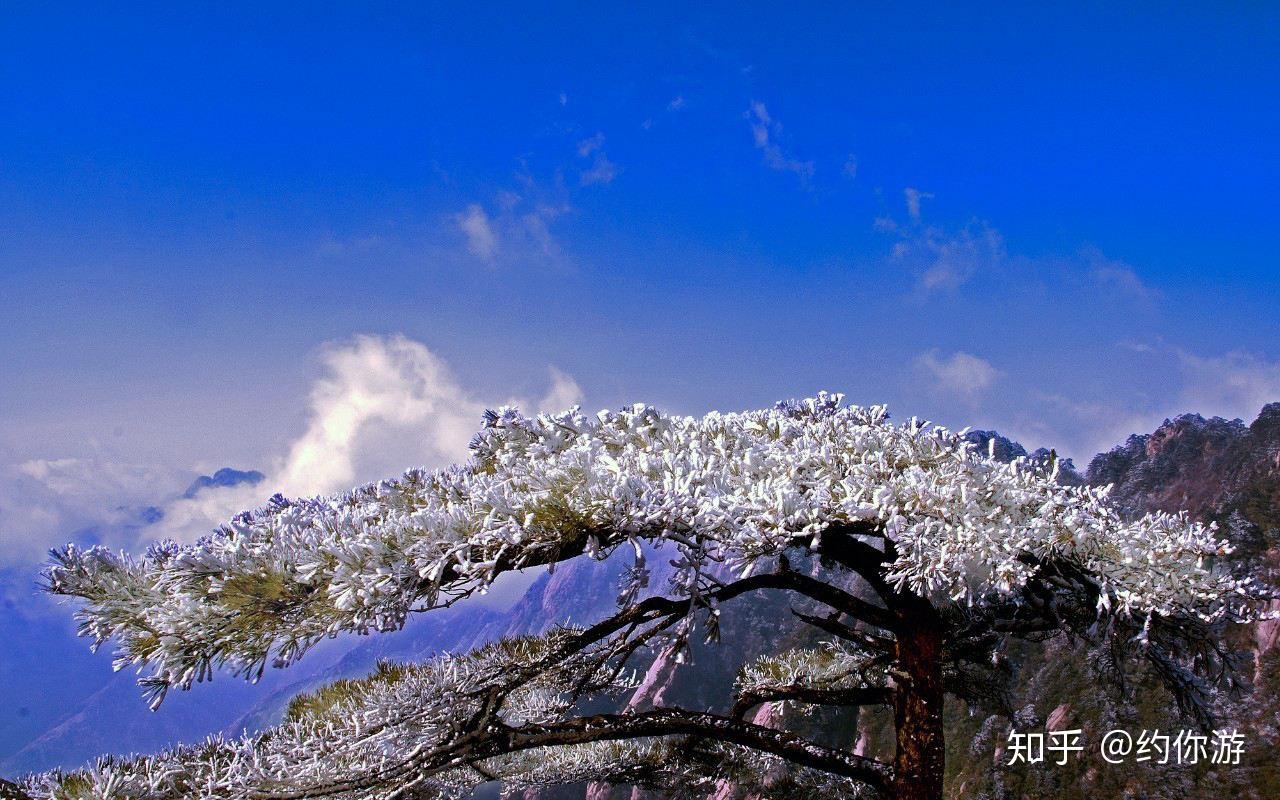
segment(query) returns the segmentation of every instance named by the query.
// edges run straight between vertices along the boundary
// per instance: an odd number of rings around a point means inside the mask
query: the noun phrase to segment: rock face
[[[1215,417],[1207,419],[1197,414],[1187,414],[1167,421],[1151,434],[1130,436],[1126,443],[1092,459],[1085,477],[1093,485],[1114,484],[1113,498],[1136,510],[1188,511],[1194,515],[1216,517],[1230,509],[1262,516],[1254,522],[1275,521],[1280,498],[1277,489],[1277,478],[1280,474],[1280,402],[1267,405],[1252,424]]]

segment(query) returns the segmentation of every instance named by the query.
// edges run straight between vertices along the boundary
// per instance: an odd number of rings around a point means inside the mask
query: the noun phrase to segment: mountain
[[[1197,414],[1187,414],[1167,421],[1151,434],[1130,436],[1124,444],[1094,458],[1087,469],[1087,480],[1094,485],[1114,484],[1112,498],[1136,510],[1187,511],[1198,516],[1220,520],[1234,510],[1262,529],[1280,527],[1280,425],[1280,403],[1266,404],[1252,424],[1215,417],[1207,419]]]
[[[29,735],[0,761],[0,774],[12,775],[58,767],[76,767],[103,754],[123,754],[154,751],[179,742],[197,741],[208,735],[228,728],[248,709],[261,702],[264,694],[274,692],[287,682],[299,678],[282,671],[269,672],[257,686],[225,674],[188,692],[172,692],[158,711],[150,711],[142,699],[131,670],[112,673],[107,653],[89,654],[85,642],[67,637],[58,649],[46,651],[45,658],[57,658],[56,653],[66,651],[67,662],[79,667],[73,674],[82,681],[80,696],[74,702],[61,706],[61,712]],[[322,672],[350,648],[349,641],[325,642],[308,657],[307,671]],[[29,697],[40,690],[33,673],[20,677]],[[65,671],[52,664],[46,670],[52,683],[57,682]],[[49,695],[51,707],[60,689],[53,687]],[[8,653],[2,662],[10,663]]]
[[[1086,480],[1078,471],[1070,458],[1059,458],[1054,451],[1046,448],[1040,448],[1030,453],[1022,445],[1007,438],[995,431],[983,430],[972,430],[965,435],[965,439],[972,444],[977,452],[1004,462],[1010,462],[1016,459],[1023,459],[1031,463],[1051,470],[1056,460],[1059,482],[1068,485],[1082,485]]]
[[[200,476],[193,481],[183,494],[182,498],[189,499],[194,498],[198,493],[207,488],[228,488],[244,484],[256,485],[264,481],[264,474],[255,470],[243,471],[225,467],[216,471],[212,476],[206,475]]]
[[[75,638],[73,625],[63,608],[46,608],[40,603],[16,602],[5,598],[0,613],[0,701],[0,774],[15,774],[23,769],[3,760],[63,720],[68,709],[80,706],[100,688],[110,668],[89,653],[84,641]],[[29,573],[12,577],[11,584],[26,591],[34,591]],[[7,577],[0,573],[0,582]]]
[[[627,560],[615,557],[602,563],[582,558],[559,566],[554,572],[543,572],[511,608],[502,611],[464,604],[419,615],[400,632],[363,637],[340,659],[323,669],[311,670],[269,694],[224,729],[229,734],[258,729],[278,723],[288,702],[296,695],[339,679],[366,676],[380,660],[416,662],[444,652],[464,652],[499,638],[541,633],[557,623],[590,623],[616,604],[617,585]]]
[[[180,697],[153,715],[141,701],[131,673],[112,673],[108,653],[91,654],[84,640],[76,637],[68,608],[36,596],[36,567],[0,569],[0,643],[0,707],[10,713],[0,713],[0,773],[13,773],[62,766],[75,766],[103,752],[145,751],[181,740],[196,739],[220,729],[260,698],[260,694],[236,681],[219,680],[199,702]],[[264,477],[259,471],[224,468],[196,478],[182,495],[189,498],[208,488],[259,483]],[[117,523],[113,538],[147,537],[146,529],[164,516],[159,506],[121,509],[124,521]],[[112,539],[98,526],[76,531],[68,537],[84,545]]]

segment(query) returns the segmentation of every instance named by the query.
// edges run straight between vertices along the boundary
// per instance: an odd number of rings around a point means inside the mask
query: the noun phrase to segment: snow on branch
[[[25,789],[34,797],[67,800],[99,798],[162,800],[197,797],[218,798],[362,797],[414,785],[464,791],[488,779],[464,766],[470,741],[498,729],[516,730],[560,721],[580,695],[607,693],[634,688],[614,667],[616,640],[593,641],[580,629],[560,628],[544,636],[502,640],[463,655],[446,655],[418,665],[380,664],[376,673],[361,681],[341,681],[292,700],[282,724],[260,734],[230,739],[218,737],[154,755],[130,758],[104,757],[87,769],[68,774],[55,772],[28,778]]]
[[[704,740],[661,738],[630,741],[612,741],[527,751],[485,762],[484,769],[502,782],[509,796],[516,797],[521,790],[592,781],[662,791],[675,800],[689,800],[723,796],[726,785],[738,789],[736,795],[758,797],[764,800],[807,800],[814,797],[860,798],[878,796],[868,783],[789,763],[779,757],[734,744]]]
[[[744,769],[775,770],[785,762],[795,769],[788,785],[882,785],[888,770],[870,759],[819,745],[791,733],[709,713],[663,708],[642,712],[573,717],[569,713],[584,699],[634,689],[634,682],[619,673],[633,644],[646,638],[625,612],[619,612],[620,635],[601,637],[596,629],[560,628],[545,636],[499,641],[462,656],[447,655],[419,665],[383,664],[364,681],[340,681],[292,701],[280,726],[236,739],[215,738],[150,756],[100,759],[90,767],[71,773],[56,771],[24,778],[22,789],[35,800],[189,800],[299,800],[303,798],[462,797],[482,783],[500,779],[510,788],[591,779],[620,781],[634,778],[678,787],[697,768],[704,780],[713,775],[738,778]]]
[[[886,684],[883,667],[884,663],[877,655],[854,651],[845,643],[827,642],[816,648],[799,648],[772,655],[764,655],[743,667],[736,680],[736,688],[740,694],[761,694],[776,690],[800,687],[817,690],[831,690],[882,687]]]
[[[831,705],[841,706],[885,705],[891,702],[890,684],[885,668],[890,658],[884,654],[863,652],[853,649],[845,642],[828,641],[815,648],[798,648],[760,657],[741,668],[735,682],[735,701],[730,715],[741,718],[750,709],[761,703]],[[803,712],[811,712],[812,706],[800,705]]]
[[[99,644],[116,639],[119,666],[137,665],[153,704],[172,686],[187,688],[222,666],[254,679],[268,663],[286,667],[321,639],[341,633],[397,629],[415,609],[438,607],[485,588],[502,572],[589,554],[598,558],[620,544],[666,543],[679,549],[677,588],[693,600],[705,592],[713,570],[750,574],[789,547],[818,547],[824,535],[858,536],[895,555],[881,571],[889,585],[940,602],[979,603],[1017,593],[1045,562],[1074,563],[1097,584],[1100,612],[1230,619],[1249,615],[1262,593],[1248,580],[1227,576],[1215,563],[1229,548],[1213,530],[1181,516],[1158,513],[1127,521],[1107,501],[1107,489],[1061,486],[1052,475],[1026,462],[1000,463],[973,451],[960,435],[916,421],[892,424],[884,407],[844,406],[840,395],[824,395],[763,410],[680,418],[643,405],[587,417],[579,409],[529,419],[509,407],[487,414],[468,463],[438,471],[417,470],[336,496],[291,500],[276,496],[266,508],[241,514],[195,545],[159,544],[140,557],[70,546],[55,552],[46,573],[49,591],[86,601],[78,612],[81,632]]]

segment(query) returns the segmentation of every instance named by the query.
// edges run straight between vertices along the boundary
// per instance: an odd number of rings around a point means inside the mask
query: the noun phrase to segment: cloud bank
[[[467,459],[467,445],[487,408],[510,403],[534,411],[560,410],[581,402],[583,392],[571,376],[551,367],[545,395],[532,399],[483,397],[461,385],[446,362],[421,343],[402,336],[362,335],[321,349],[321,374],[312,385],[304,430],[268,465],[254,465],[267,474],[262,483],[206,487],[186,497],[179,494],[191,476],[181,471],[119,463],[104,455],[81,458],[32,460],[0,467],[0,562],[31,562],[41,558],[46,548],[73,539],[101,541],[112,546],[132,547],[142,540],[169,538],[191,542],[241,510],[258,506],[275,491],[290,496],[325,494],[402,472],[413,466],[437,467]]]
[[[915,366],[925,375],[933,389],[972,404],[995,383],[1001,373],[990,363],[979,357],[959,350],[948,357],[941,357],[936,349],[920,355],[915,360]]]
[[[330,494],[416,466],[438,467],[467,459],[467,446],[486,408],[509,403],[538,412],[564,409],[581,401],[582,391],[569,375],[551,367],[551,385],[544,396],[535,400],[481,398],[461,385],[445,362],[422,343],[397,335],[388,337],[361,335],[348,342],[326,347],[322,354],[323,375],[312,386],[307,427],[269,470],[261,486],[239,486],[206,491],[171,504],[156,529],[175,539],[189,540],[240,510],[262,503],[265,488],[291,496]]]

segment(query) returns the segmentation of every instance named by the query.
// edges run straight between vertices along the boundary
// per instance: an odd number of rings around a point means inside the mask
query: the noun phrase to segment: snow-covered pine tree
[[[389,667],[338,695],[304,704],[273,730],[132,759],[105,759],[84,771],[27,777],[22,789],[33,798],[423,798],[460,794],[495,778],[513,787],[585,781],[641,785],[706,797],[719,781],[733,781],[767,797],[941,798],[944,760],[942,709],[945,694],[1000,712],[1008,668],[1001,651],[1010,637],[1073,636],[1084,645],[1111,648],[1117,670],[1134,652],[1153,665],[1187,712],[1208,723],[1214,693],[1233,679],[1218,627],[1256,616],[1268,592],[1218,564],[1227,547],[1211,528],[1163,513],[1128,519],[1108,503],[1106,489],[1061,485],[1048,470],[1021,460],[1006,465],[973,450],[960,435],[915,421],[893,424],[883,407],[846,407],[836,394],[763,410],[680,418],[643,406],[588,417],[577,410],[529,419],[510,408],[488,413],[468,463],[438,471],[419,470],[334,497],[272,501],[193,545],[159,544],[137,559],[98,548],[58,550],[46,573],[49,591],[81,599],[80,630],[98,645],[115,640],[121,666],[136,665],[151,704],[225,669],[253,679],[269,665],[286,668],[325,636],[399,629],[409,615],[463,601],[508,571],[628,549],[637,558],[615,613],[588,627],[567,627],[417,664]],[[712,637],[737,598],[760,592],[793,594],[820,613],[799,613],[827,642],[745,665],[719,713],[671,706],[600,714],[595,699],[632,686],[628,664],[643,649],[678,651],[695,636]],[[885,706],[894,720],[897,752],[887,763],[749,721],[754,706],[782,701],[820,706]],[[670,586],[648,595],[645,556],[655,549],[678,567]]]

